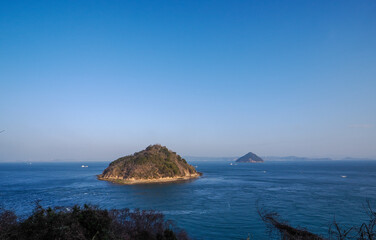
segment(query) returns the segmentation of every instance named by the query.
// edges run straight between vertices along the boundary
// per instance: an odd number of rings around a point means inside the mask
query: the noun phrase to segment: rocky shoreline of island
[[[133,178],[125,179],[114,177],[101,177],[101,175],[97,175],[97,179],[99,180],[106,181],[119,184],[127,185],[142,184],[161,183],[165,183],[182,182],[196,179],[203,175],[201,174],[203,173],[196,172],[198,173],[187,176],[169,177],[154,178],[146,179],[137,179]]]

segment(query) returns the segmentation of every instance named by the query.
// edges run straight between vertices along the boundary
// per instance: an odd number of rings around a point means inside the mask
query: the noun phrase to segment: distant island
[[[250,152],[245,155],[237,159],[236,162],[241,163],[260,163],[264,162],[262,158],[261,158],[255,154],[251,152]]]
[[[326,157],[309,157],[289,156],[283,157],[277,156],[263,156],[263,159],[267,161],[360,161],[367,161],[376,160],[376,158],[368,158],[354,157],[350,157],[340,158],[334,159]]]
[[[306,157],[288,156],[284,157],[272,156],[267,156],[262,158],[266,159],[264,160],[271,161],[331,161],[334,159],[328,158],[310,158]]]
[[[146,149],[128,156],[122,157],[112,162],[103,172],[103,173],[97,176],[99,180],[103,180],[123,184],[152,183],[181,181],[190,179],[197,178],[203,174],[197,172],[195,168],[187,163],[185,159],[180,156],[166,147],[157,144],[148,146]]]

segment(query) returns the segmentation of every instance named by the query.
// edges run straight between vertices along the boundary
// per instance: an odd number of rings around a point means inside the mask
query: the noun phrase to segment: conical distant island
[[[104,180],[122,184],[150,183],[179,181],[197,178],[203,174],[197,172],[195,168],[187,163],[185,159],[180,156],[166,147],[157,144],[148,146],[146,149],[128,156],[122,157],[112,162],[103,172],[103,173],[97,176],[99,180]]]
[[[262,158],[261,158],[255,154],[251,152],[250,152],[245,155],[237,159],[236,162],[245,163],[260,163],[264,162]]]

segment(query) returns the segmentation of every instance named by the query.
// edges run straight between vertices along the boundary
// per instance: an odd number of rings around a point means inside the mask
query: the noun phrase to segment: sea
[[[204,174],[200,179],[185,182],[157,184],[123,185],[97,180],[96,175],[101,173],[110,162],[0,163],[0,207],[14,211],[20,216],[25,217],[32,212],[35,202],[39,200],[42,206],[66,206],[92,204],[107,209],[135,208],[156,210],[163,213],[167,219],[174,221],[176,227],[183,229],[194,239],[247,239],[273,239],[277,236],[272,234],[260,217],[259,212],[277,213],[280,219],[296,227],[302,227],[315,233],[327,236],[330,225],[335,221],[344,227],[358,226],[369,219],[367,213],[367,205],[376,207],[376,161],[320,161],[268,162],[253,164],[237,164],[227,161],[187,161]]]

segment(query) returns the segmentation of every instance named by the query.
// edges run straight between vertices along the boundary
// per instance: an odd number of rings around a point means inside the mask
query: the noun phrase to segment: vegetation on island
[[[43,208],[38,203],[30,217],[23,219],[19,217],[13,212],[8,210],[0,209],[0,240],[64,240],[68,239],[73,240],[189,240],[188,235],[183,231],[176,228],[171,221],[166,221],[163,214],[155,211],[147,211],[123,209],[119,210],[106,210],[90,205],[67,207]]]
[[[159,145],[150,145],[144,150],[128,156],[122,157],[112,162],[103,172],[103,173],[97,177],[102,180],[127,180],[158,179],[162,178],[197,177],[201,175],[194,167],[188,164],[186,160],[174,152],[168,149],[167,147]]]

